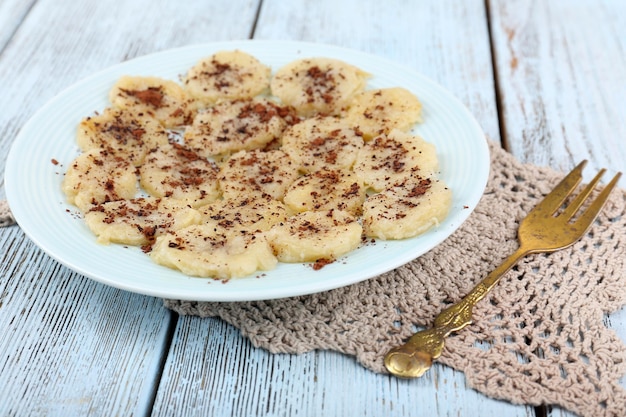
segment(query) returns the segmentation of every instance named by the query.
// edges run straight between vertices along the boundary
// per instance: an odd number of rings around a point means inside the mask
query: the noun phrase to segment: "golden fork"
[[[499,281],[504,274],[523,257],[532,253],[551,252],[568,247],[577,241],[584,235],[596,218],[621,176],[620,171],[586,208],[580,210],[595,188],[606,169],[600,170],[593,180],[574,198],[565,207],[564,204],[581,182],[583,169],[587,161],[585,160],[570,172],[524,219],[520,224],[518,231],[519,248],[457,303],[445,309],[435,318],[433,327],[416,333],[403,345],[392,349],[385,356],[384,363],[389,372],[400,377],[410,378],[422,376],[432,365],[434,359],[439,358],[443,350],[445,338],[453,332],[459,331],[471,323],[472,309]],[[579,210],[582,213],[575,217]]]

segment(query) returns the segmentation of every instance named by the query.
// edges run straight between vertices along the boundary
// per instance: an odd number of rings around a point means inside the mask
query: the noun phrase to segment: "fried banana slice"
[[[379,193],[368,197],[364,203],[362,220],[365,236],[382,239],[403,239],[417,236],[436,226],[447,217],[452,201],[452,192],[442,180],[411,175],[406,177]]]
[[[249,275],[258,270],[270,270],[276,268],[277,260],[263,233],[223,233],[210,225],[203,224],[190,226],[158,237],[150,253],[151,259],[161,265],[179,270],[186,275],[226,280],[227,279]]]
[[[282,200],[287,189],[297,178],[299,174],[294,163],[288,155],[281,150],[273,150],[267,151],[254,150],[250,151],[241,151],[235,154],[222,165],[219,179],[224,199],[236,198],[240,196],[246,196],[266,194],[277,200]]]
[[[189,93],[193,97],[206,105],[211,105],[220,100],[230,100],[254,97],[267,90],[269,86],[271,71],[270,67],[263,64],[251,55],[239,50],[221,51],[201,60],[188,71],[183,81],[184,87]]]
[[[363,181],[365,185],[378,192],[402,178],[414,173],[418,173],[423,176],[428,176],[438,171],[438,162],[435,146],[417,136],[413,136],[399,130],[393,130],[387,135],[381,135],[366,143],[362,148],[354,165],[354,171]]]
[[[77,142],[81,150],[86,151],[93,149],[105,149],[110,153],[130,161],[136,166],[141,165],[148,151],[154,148],[168,143],[168,135],[165,129],[154,119],[144,114],[133,111],[113,108],[106,108],[103,113],[84,118],[80,123],[77,130]]]
[[[202,223],[211,226],[217,231],[222,231],[223,233],[244,231],[249,233],[266,231],[276,224],[287,220],[292,214],[286,205],[279,201],[272,198],[268,195],[244,197],[230,199],[220,200],[205,206],[198,209],[201,215]]]
[[[166,128],[174,128],[190,124],[194,117],[197,107],[197,103],[180,85],[173,81],[157,77],[143,76],[122,76],[114,85],[109,93],[109,99],[113,106],[123,109],[128,109],[154,117]]]
[[[275,226],[267,233],[267,237],[280,262],[314,262],[322,259],[333,260],[357,248],[361,242],[362,228],[356,217],[346,212],[338,210],[328,210],[324,211],[309,211],[298,214]]]
[[[359,133],[343,120],[333,117],[314,117],[294,125],[285,130],[282,139],[283,145],[282,149],[292,158],[303,173],[310,173],[324,168],[331,169],[350,169],[356,160],[359,151],[363,146],[363,140]]]
[[[168,231],[176,230],[200,222],[200,213],[181,202],[174,200],[148,197],[102,203],[95,206],[85,213],[85,222],[90,229],[98,238],[98,242],[105,244],[112,243],[117,243],[137,246],[148,245],[157,237]]]
[[[271,80],[270,87],[272,94],[279,98],[284,103],[294,107],[300,116],[309,117],[317,114],[328,115],[337,115],[348,106],[355,94],[363,90],[369,74],[352,65],[336,59],[316,57],[296,60],[280,68]]]
[[[138,191],[136,169],[130,162],[123,158],[115,155],[104,149],[92,149],[81,154],[71,163],[66,172],[62,185],[62,190],[66,194],[68,202],[75,205],[84,212],[89,210],[92,205],[106,202],[133,198]]]
[[[293,113],[288,108],[280,107],[268,99],[261,98],[224,101],[197,115],[192,124],[185,129],[184,140],[187,145],[205,157],[209,157],[229,155],[241,150],[249,150],[262,148],[274,141],[278,140],[289,123],[293,123]]]
[[[221,194],[218,180],[219,168],[215,163],[204,158],[180,144],[173,143],[154,149],[146,156],[144,164],[139,168],[141,186],[152,196],[173,198],[193,207],[198,207],[216,200]]]
[[[294,182],[287,191],[284,198],[285,204],[295,212],[336,209],[345,211],[357,216],[361,213],[366,194],[366,190],[362,182],[353,172],[346,170],[331,170],[323,169],[303,176]]]
[[[414,94],[404,88],[397,87],[369,90],[358,93],[355,97],[346,113],[346,120],[361,131],[366,141],[382,134],[387,134],[395,128],[406,132],[421,119],[422,104]]]

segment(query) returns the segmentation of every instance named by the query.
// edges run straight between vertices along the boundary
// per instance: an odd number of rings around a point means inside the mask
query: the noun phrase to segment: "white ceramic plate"
[[[394,63],[365,53],[324,45],[295,42],[257,41],[239,41],[205,44],[164,51],[125,62],[107,69],[79,82],[62,92],[36,113],[22,128],[9,153],[5,175],[6,194],[12,211],[20,226],[35,244],[56,260],[75,271],[102,283],[129,291],[167,298],[206,301],[236,301],[269,299],[307,294],[345,286],[370,278],[406,263],[430,250],[452,234],[472,212],[484,191],[489,171],[489,152],[483,132],[469,111],[445,89],[421,75]],[[295,59],[314,56],[333,57],[353,64],[372,74],[369,86],[374,88],[402,86],[416,94],[423,103],[423,121],[413,131],[437,146],[442,176],[454,193],[453,206],[447,219],[438,227],[419,237],[400,241],[381,241],[363,246],[341,259],[317,271],[304,264],[281,264],[274,270],[224,283],[210,279],[193,278],[155,264],[141,250],[120,245],[101,246],[78,216],[74,207],[67,204],[60,185],[67,166],[79,153],[74,137],[77,125],[82,118],[106,107],[108,91],[121,75],[153,75],[176,80],[201,58],[220,50],[237,49],[244,50],[275,69]]]

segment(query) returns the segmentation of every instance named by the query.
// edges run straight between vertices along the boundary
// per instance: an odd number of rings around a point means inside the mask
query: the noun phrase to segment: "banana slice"
[[[273,150],[267,151],[254,150],[250,151],[241,151],[235,154],[222,165],[219,179],[224,199],[237,198],[238,196],[259,195],[266,194],[277,200],[282,200],[287,189],[298,177],[298,173],[294,163],[288,155],[281,150]]]
[[[92,205],[106,202],[133,198],[138,190],[137,183],[136,168],[124,158],[112,154],[106,149],[93,149],[80,154],[67,169],[62,185],[62,190],[66,195],[69,203],[75,205],[84,212],[89,210]]]
[[[428,176],[438,171],[438,162],[435,146],[417,136],[413,136],[397,129],[392,131],[387,135],[381,135],[366,143],[362,148],[354,165],[354,171],[363,181],[369,187],[376,192],[380,191],[404,177],[413,173],[419,172],[423,176]]]
[[[284,201],[294,212],[300,212],[314,210],[325,210],[334,209],[346,211],[354,215],[360,215],[366,194],[366,190],[362,182],[353,172],[345,170],[329,170],[323,169],[306,175],[298,179],[290,186],[285,195]]]
[[[193,225],[171,233],[163,235],[157,238],[150,254],[151,259],[157,263],[180,271],[187,275],[201,277],[209,277],[222,280],[238,277],[242,277],[253,273],[258,270],[269,270],[276,267],[277,260],[263,233],[224,233],[217,231],[210,225]]]
[[[139,169],[141,186],[152,196],[173,198],[193,207],[198,207],[216,200],[220,195],[218,178],[219,168],[215,163],[199,156],[194,152],[179,144],[174,143],[154,149],[147,155],[144,163]]]
[[[271,68],[263,64],[254,57],[240,50],[221,51],[201,60],[189,70],[183,82],[185,88],[192,96],[206,105],[210,105],[221,99],[231,100],[245,98],[250,98],[260,94],[268,89],[271,72]]]
[[[232,199],[220,200],[203,207],[199,208],[201,218],[203,223],[210,226],[215,230],[225,233],[232,232],[259,232],[266,231],[276,224],[287,220],[292,214],[285,204],[272,198],[268,195],[260,196],[244,197]]]
[[[388,134],[391,130],[396,129],[407,131],[416,123],[421,120],[422,104],[414,94],[404,88],[396,87],[363,91],[357,94],[348,109],[345,117],[352,125],[357,127],[363,134],[363,138],[367,141],[381,134]]]
[[[365,234],[369,237],[384,239],[402,239],[414,237],[425,232],[445,219],[449,211],[452,200],[452,192],[442,180],[431,178],[423,178],[412,174],[379,193],[368,197],[364,203],[362,220]]]
[[[336,210],[329,210],[325,211],[309,211],[298,214],[275,226],[267,233],[267,237],[280,262],[308,262],[317,261],[322,259],[333,260],[357,248],[361,242],[362,228],[356,218],[347,212]]]
[[[191,125],[186,128],[184,135],[184,142],[189,146],[205,157],[228,155],[241,150],[249,150],[262,148],[273,141],[278,140],[288,123],[286,119],[293,123],[293,113],[287,108],[280,107],[268,99],[260,98],[221,102],[203,112],[198,114]]]
[[[356,93],[362,91],[370,75],[356,67],[339,60],[327,58],[307,58],[294,61],[279,69],[271,80],[270,86],[272,94],[280,98],[283,103],[293,106],[301,116],[309,117],[317,114],[330,115],[338,115],[342,109],[346,108]]]
[[[282,138],[283,145],[282,149],[289,154],[303,173],[310,173],[324,168],[331,169],[350,169],[356,160],[358,154],[364,143],[362,137],[348,124],[344,120],[333,117],[316,117],[302,121],[286,129]]]
[[[111,242],[137,246],[150,244],[157,237],[164,233],[199,223],[201,214],[183,203],[167,199],[148,197],[102,203],[91,208],[85,215],[85,221],[87,225],[98,238],[99,243],[107,244]]]
[[[77,142],[82,151],[93,149],[104,149],[115,155],[128,160],[137,166],[142,164],[146,154],[149,150],[168,143],[168,135],[165,129],[154,119],[146,115],[129,110],[106,108],[104,112],[84,119],[80,122],[77,132]]]
[[[143,113],[155,117],[165,128],[174,128],[190,124],[197,109],[197,104],[181,86],[173,81],[157,77],[137,76],[122,76],[114,85],[109,94],[110,101],[117,108],[133,110],[138,113]]]

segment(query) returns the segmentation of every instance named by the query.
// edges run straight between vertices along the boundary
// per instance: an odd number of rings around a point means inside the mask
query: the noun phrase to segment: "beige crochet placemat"
[[[448,339],[440,362],[463,372],[470,386],[488,396],[516,403],[533,405],[548,404],[557,405],[583,416],[626,416],[626,391],[619,385],[619,379],[626,374],[626,345],[602,323],[605,316],[626,304],[626,190],[613,191],[611,199],[586,237],[570,248],[555,253],[529,256],[511,270],[489,296],[474,309],[474,324]],[[221,318],[235,326],[256,345],[272,352],[300,353],[316,349],[334,350],[355,356],[361,364],[375,372],[386,372],[382,357],[392,347],[401,343],[418,328],[430,325],[437,313],[450,303],[457,301],[509,254],[517,248],[516,232],[518,223],[533,206],[556,185],[563,175],[548,169],[521,163],[491,143],[491,175],[481,202],[463,226],[437,248],[404,266],[375,278],[351,286],[313,295],[268,301],[224,303],[165,300],[165,305],[181,314]]]

